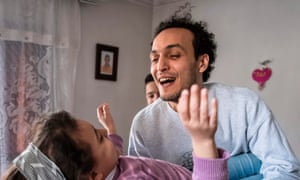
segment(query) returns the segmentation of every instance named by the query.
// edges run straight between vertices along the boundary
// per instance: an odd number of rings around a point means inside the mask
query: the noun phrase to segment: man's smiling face
[[[154,79],[157,85],[159,90],[160,96],[163,100],[168,101],[177,102],[179,97],[182,90],[189,88],[193,84],[197,83],[202,82],[201,73],[199,76],[199,62],[201,61],[196,61],[194,54],[193,41],[193,34],[189,30],[182,28],[170,28],[164,30],[157,35],[154,40],[152,45],[152,49],[150,54],[151,64],[151,72]]]

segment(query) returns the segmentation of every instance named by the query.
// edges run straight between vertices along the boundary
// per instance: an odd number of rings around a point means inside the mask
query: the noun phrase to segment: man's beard
[[[169,101],[173,102],[178,103],[179,98],[181,93],[181,91],[179,92],[177,92],[171,95],[166,97],[161,97],[163,96],[159,97],[164,101]]]
[[[161,96],[160,98],[165,101],[169,101],[173,102],[178,103],[178,101],[180,97],[182,90],[187,89],[189,90],[192,85],[196,83],[197,83],[196,76],[195,74],[190,73],[189,77],[190,77],[189,81],[187,81],[179,91],[167,96]],[[195,72],[191,70],[190,72]]]

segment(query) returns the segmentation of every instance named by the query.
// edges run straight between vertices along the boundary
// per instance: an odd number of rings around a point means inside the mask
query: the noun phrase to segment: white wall
[[[278,0],[229,0],[225,1],[221,0],[194,0],[192,12],[194,19],[203,20],[207,22],[211,31],[215,33],[218,44],[218,55],[216,63],[216,68],[212,75],[211,81],[223,82],[229,84],[248,87],[254,90],[260,94],[270,107],[279,121],[287,136],[292,147],[298,158],[300,158],[300,144],[298,138],[300,135],[300,111],[299,106],[300,98],[299,94],[300,90],[300,82],[299,78],[300,70],[299,52],[300,48],[300,1],[296,0],[288,0],[284,1]],[[266,88],[262,91],[257,90],[257,83],[251,79],[251,74],[254,69],[260,67],[258,63],[266,59],[273,59],[273,61],[269,66],[273,69],[273,74],[271,78],[267,83]]]
[[[162,21],[167,19],[171,16],[175,14],[175,12],[179,10],[180,8],[182,11],[186,11],[187,9],[188,8],[184,8],[186,3],[191,2],[191,0],[176,0],[178,1],[173,0],[169,0],[164,3],[160,3],[165,1],[157,0],[153,0],[155,5],[155,6],[153,9],[152,28],[152,34],[153,34],[155,29],[159,24]],[[167,3],[168,2],[170,3]]]
[[[152,7],[141,6],[122,0],[111,0],[109,1],[100,1],[96,6],[86,5],[81,6],[81,28],[82,34],[80,55],[78,64],[76,85],[74,114],[78,117],[89,121],[99,128],[100,126],[97,121],[96,114],[96,107],[101,103],[106,102],[110,104],[111,110],[115,120],[119,134],[124,138],[124,150],[127,152],[129,130],[133,117],[139,109],[146,105],[146,101],[144,95],[144,78],[150,69],[149,55],[151,35]],[[94,79],[96,43],[108,44],[119,47],[117,82],[112,81],[98,80]]]

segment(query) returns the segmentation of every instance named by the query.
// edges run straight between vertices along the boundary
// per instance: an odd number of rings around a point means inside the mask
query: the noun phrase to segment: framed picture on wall
[[[96,44],[96,52],[95,71],[95,79],[99,79],[106,80],[115,81],[117,80],[118,60],[118,47],[113,46],[109,45],[100,44]]]

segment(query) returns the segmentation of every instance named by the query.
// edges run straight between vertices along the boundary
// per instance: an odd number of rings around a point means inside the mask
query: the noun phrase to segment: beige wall
[[[116,122],[119,133],[124,139],[124,149],[127,150],[128,138],[130,125],[133,117],[138,110],[146,105],[146,101],[144,95],[144,77],[149,71],[150,64],[149,57],[151,31],[152,11],[152,7],[141,6],[122,0],[114,0],[112,1],[100,1],[96,6],[86,5],[81,6],[81,27],[82,35],[80,55],[78,64],[76,86],[74,112],[77,116],[88,120],[98,127],[100,127],[96,118],[96,108],[98,104],[105,102],[109,103]],[[95,61],[96,43],[108,44],[119,47],[118,70],[117,81],[95,80],[94,76],[95,66]]]

